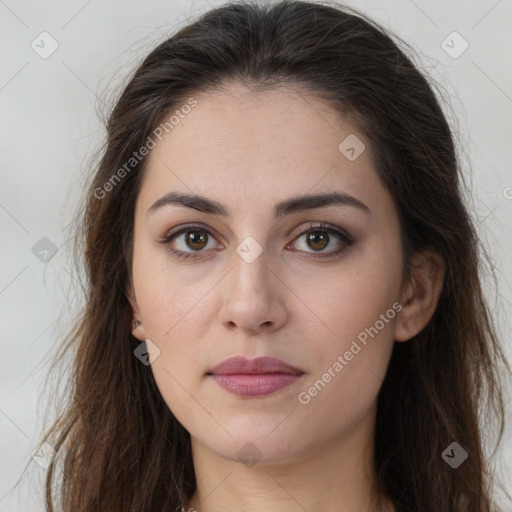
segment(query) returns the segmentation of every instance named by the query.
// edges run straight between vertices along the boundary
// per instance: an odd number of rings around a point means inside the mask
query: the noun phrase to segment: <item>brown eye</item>
[[[326,223],[321,223],[318,225],[309,225],[304,228],[299,236],[292,243],[293,248],[305,254],[308,257],[327,257],[334,256],[340,253],[349,246],[354,245],[354,239],[344,230]],[[328,248],[331,250],[323,250]]]
[[[328,244],[330,239],[328,233],[320,231],[315,231],[317,232],[312,232],[308,233],[306,239],[308,244],[312,249],[317,250],[323,250]]]
[[[200,250],[204,248],[207,243],[208,239],[208,235],[206,232],[197,230],[190,230],[185,233],[185,242],[187,246],[194,250]]]
[[[209,249],[220,248],[222,247],[210,233],[208,230],[196,225],[185,225],[168,233],[160,242],[166,246],[167,250],[172,254],[180,258],[185,258],[202,256],[202,253],[207,253]]]

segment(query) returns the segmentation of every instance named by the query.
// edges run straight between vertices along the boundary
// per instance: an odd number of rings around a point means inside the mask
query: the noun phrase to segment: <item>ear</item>
[[[401,298],[402,309],[397,316],[395,327],[394,340],[400,342],[407,341],[420,332],[428,323],[434,314],[441,293],[443,288],[445,272],[445,261],[437,252],[425,251],[415,254],[412,260],[412,272],[409,282],[403,287]]]
[[[143,341],[145,338],[145,331],[134,291],[131,279],[127,285],[126,293],[131,306],[132,312],[132,322],[130,326],[133,336],[139,340],[139,341]]]

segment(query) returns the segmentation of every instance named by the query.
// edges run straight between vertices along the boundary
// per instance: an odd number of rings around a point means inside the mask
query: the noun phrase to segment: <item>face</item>
[[[241,448],[252,442],[263,462],[295,461],[348,437],[357,426],[374,418],[376,400],[391,354],[401,289],[402,261],[398,217],[391,197],[377,176],[367,142],[360,132],[319,100],[307,94],[284,88],[256,95],[238,84],[226,89],[194,96],[198,104],[168,132],[150,153],[142,186],[136,203],[131,297],[134,314],[142,323],[140,338],[150,339],[151,369],[165,402],[197,443],[222,456],[237,460]],[[260,375],[209,375],[216,365],[233,356],[277,358],[297,370],[293,376],[280,367],[258,369]],[[337,194],[337,201],[290,201],[299,198]],[[196,201],[181,205],[176,194],[191,195]]]

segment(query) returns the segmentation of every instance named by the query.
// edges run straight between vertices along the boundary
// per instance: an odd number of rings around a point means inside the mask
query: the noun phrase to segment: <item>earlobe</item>
[[[145,330],[143,325],[141,321],[137,320],[134,320],[131,325],[132,331],[133,336],[139,340],[139,341],[143,341],[146,337],[145,334]]]
[[[434,314],[443,288],[445,272],[445,263],[443,258],[437,253],[426,251],[413,256],[411,278],[404,288],[401,299],[402,309],[397,317],[395,328],[395,341],[401,342],[409,340],[420,332],[428,323]]]

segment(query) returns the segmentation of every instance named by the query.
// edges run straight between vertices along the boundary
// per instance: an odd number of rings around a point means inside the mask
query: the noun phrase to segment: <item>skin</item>
[[[212,512],[235,510],[275,512],[324,511],[364,512],[376,510],[372,444],[378,394],[395,342],[407,341],[427,324],[435,309],[444,271],[441,257],[427,253],[415,255],[416,269],[408,282],[402,282],[402,255],[397,212],[393,201],[374,169],[369,144],[357,129],[322,102],[304,91],[285,87],[257,94],[236,83],[223,89],[194,95],[198,103],[152,150],[136,205],[132,277],[128,291],[135,319],[142,323],[132,332],[139,340],[150,339],[160,352],[150,367],[165,402],[191,435],[197,490],[185,509]],[[257,398],[239,397],[223,389],[205,373],[221,361],[239,353],[251,357],[266,355],[280,359],[306,372],[298,382],[271,395]],[[360,333],[376,323],[395,302],[403,307],[323,388],[306,404],[299,403],[298,394],[309,389],[346,352]],[[275,204],[293,196],[336,191],[350,195],[367,205],[369,212],[349,205],[334,205],[290,214],[276,221],[271,212]],[[187,223],[199,223],[211,233],[195,258],[182,260],[168,252],[161,241],[169,230]],[[230,216],[215,215],[176,205],[167,205],[149,214],[149,207],[170,191],[203,195],[227,206]],[[328,246],[320,249],[298,230],[323,221],[348,231],[355,241],[350,246],[330,233]],[[337,148],[349,134],[355,134],[367,148],[352,162]],[[235,250],[250,235],[264,251],[250,264]],[[249,442],[257,464],[245,464],[236,453]],[[183,234],[166,246],[194,254]],[[384,511],[395,511],[393,504],[384,498]],[[344,248],[338,255],[321,258],[339,248]]]

